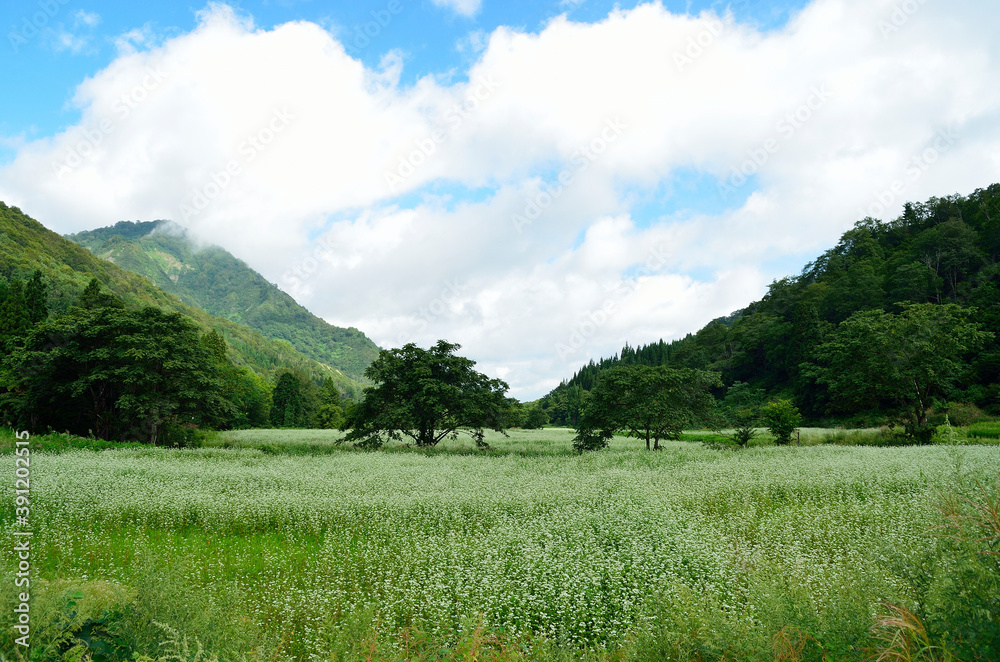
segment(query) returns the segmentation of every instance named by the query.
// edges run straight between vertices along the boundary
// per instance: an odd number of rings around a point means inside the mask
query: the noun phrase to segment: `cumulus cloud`
[[[761,295],[783,261],[809,259],[865,214],[891,218],[905,201],[970,190],[1000,179],[1000,97],[996,34],[1000,19],[986,0],[902,5],[891,0],[815,0],[780,29],[763,32],[723,14],[678,15],[653,2],[588,24],[557,17],[537,34],[502,27],[480,40],[478,58],[459,84],[429,76],[401,87],[402,56],[390,52],[374,71],[351,57],[334,35],[311,22],[292,22],[265,31],[224,5],[209,5],[192,32],[156,43],[136,39],[106,68],[80,84],[74,99],[83,119],[63,133],[19,145],[15,160],[0,170],[0,196],[62,233],[107,225],[123,218],[173,218],[204,240],[222,244],[332,323],[357,326],[382,346],[449,338],[494,375],[505,375],[518,397],[537,397],[590,358],[611,355],[626,341],[634,344],[681,336]],[[700,182],[691,196],[681,195],[686,177]]]

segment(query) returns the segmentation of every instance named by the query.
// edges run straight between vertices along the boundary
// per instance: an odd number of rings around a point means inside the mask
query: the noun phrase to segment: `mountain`
[[[254,329],[266,337],[286,341],[303,354],[319,362],[335,367],[354,379],[363,380],[364,369],[377,357],[379,347],[359,330],[334,326],[311,313],[245,263],[218,246],[201,246],[192,241],[182,227],[170,221],[133,222],[123,221],[113,226],[66,236],[96,255],[134,273],[144,276],[161,289],[210,314]]]
[[[354,379],[363,380],[364,370],[378,355],[379,347],[358,329],[334,326],[312,314],[246,264],[219,246],[199,246],[189,238],[184,228],[170,221],[129,222],[122,221],[112,226],[66,236],[99,257],[147,278],[159,288],[176,296],[187,304],[200,308],[211,315],[245,325],[267,337],[286,341],[305,356],[338,369]]]
[[[888,222],[866,217],[844,234],[838,244],[804,267],[800,274],[772,282],[765,297],[728,317],[714,320],[695,333],[670,342],[660,341],[636,347],[625,344],[620,354],[589,363],[538,402],[554,423],[573,423],[587,391],[591,390],[602,372],[616,365],[638,364],[707,369],[721,372],[726,385],[744,381],[773,395],[792,396],[801,410],[815,420],[831,414],[840,416],[865,415],[865,411],[838,411],[832,405],[826,384],[816,380],[809,367],[817,362],[816,348],[854,313],[869,310],[901,311],[904,304],[959,304],[985,331],[1000,332],[1000,183],[969,194],[930,199],[925,203],[907,203],[901,216]],[[967,369],[948,397],[953,401],[973,404],[989,412],[1000,414],[1000,343],[996,342],[967,358]]]
[[[216,317],[157,287],[146,278],[98,257],[84,247],[49,230],[17,208],[0,202],[0,275],[7,279],[14,277],[26,280],[37,268],[48,284],[48,308],[53,315],[63,313],[77,300],[92,277],[130,306],[150,305],[187,315],[205,332],[215,329],[227,340],[231,360],[273,383],[278,373],[289,369],[298,371],[317,381],[329,377],[340,391],[355,399],[361,396],[361,384],[340,369],[301,353],[285,340],[270,338],[233,320]]]

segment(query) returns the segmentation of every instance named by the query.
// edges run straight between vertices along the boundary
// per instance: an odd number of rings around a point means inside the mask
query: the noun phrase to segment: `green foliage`
[[[613,436],[621,432],[630,437],[644,439],[647,449],[659,449],[660,439],[679,439],[684,428],[697,421],[715,422],[715,401],[708,389],[722,385],[718,374],[688,369],[654,368],[642,365],[617,366],[604,372],[584,406],[579,427],[579,435],[573,446],[579,451],[596,450],[606,447]]]
[[[722,402],[722,410],[724,418],[733,431],[729,436],[733,443],[742,448],[747,446],[757,436],[757,427],[760,422],[760,414],[765,396],[763,389],[758,388],[744,382],[738,381],[726,389],[726,394]]]
[[[760,420],[760,412],[759,408],[740,407],[731,410],[729,418],[733,429],[731,436],[732,441],[739,447],[746,447],[757,435],[757,426]]]
[[[1000,423],[996,422],[982,422],[970,425],[966,433],[971,437],[989,439],[1000,439]]]
[[[991,419],[980,408],[973,404],[965,402],[950,402],[945,406],[935,406],[935,413],[939,412],[948,417],[952,425],[962,427],[966,427],[982,421],[987,421]]]
[[[905,304],[901,313],[895,314],[879,310],[857,312],[842,323],[827,341],[816,349],[818,365],[812,370],[818,382],[828,384],[834,406],[843,411],[883,407],[897,411],[904,417],[907,434],[917,443],[929,443],[934,430],[926,421],[935,397],[943,396],[968,368],[963,356],[982,346],[994,334],[980,330],[980,324],[969,321],[970,312],[954,304]]]
[[[318,408],[314,416],[313,427],[321,429],[339,429],[345,421],[344,409],[340,393],[331,380],[327,379],[323,383],[321,390]]]
[[[197,246],[180,226],[166,221],[135,223],[122,221],[114,226],[70,235],[69,239],[87,247],[96,255],[111,259],[119,266],[147,278],[158,287],[218,318],[227,319],[255,330],[265,337],[284,340],[304,355],[342,371],[357,380],[378,353],[378,347],[358,329],[333,326],[308,311],[246,264],[218,246]],[[297,277],[286,275],[286,281],[295,281]]]
[[[522,423],[522,427],[526,429],[539,429],[548,424],[549,420],[548,414],[539,406],[535,405],[528,409],[524,422]]]
[[[306,415],[302,392],[303,386],[299,378],[291,372],[286,372],[281,374],[273,390],[270,411],[271,422],[274,427],[287,427],[292,428],[305,427]]]
[[[294,369],[319,384],[325,378],[333,379],[342,392],[353,398],[360,396],[361,386],[357,381],[298,351],[289,344],[280,342],[229,319],[214,318],[203,310],[181,302],[177,297],[158,288],[145,278],[97,257],[87,249],[48,230],[16,208],[0,203],[0,307],[7,298],[4,294],[15,280],[20,281],[23,295],[26,280],[29,285],[35,271],[40,272],[46,306],[50,315],[61,315],[78,302],[80,296],[92,280],[98,280],[102,296],[115,298],[125,307],[133,309],[149,306],[180,313],[192,319],[203,333],[215,331],[225,338],[230,361],[270,383],[283,371]],[[138,229],[136,233],[148,233],[153,223]],[[11,320],[16,318],[8,313],[0,319]],[[99,307],[109,305],[105,302],[93,302]],[[4,325],[0,324],[0,336],[4,335]],[[108,251],[101,256],[113,257]]]
[[[900,315],[907,304],[955,304],[965,309],[967,322],[989,330],[1000,328],[1000,185],[995,184],[966,196],[951,196],[905,205],[903,215],[891,220],[861,219],[837,244],[807,265],[799,275],[774,281],[763,298],[727,317],[714,320],[698,332],[670,342],[661,341],[640,347],[624,346],[619,355],[590,363],[539,401],[556,425],[572,425],[573,403],[582,402],[606,370],[621,365],[684,367],[722,372],[724,384],[744,382],[763,389],[770,398],[790,395],[807,419],[817,420],[831,415],[873,422],[898,412],[900,405],[885,398],[847,400],[817,373],[819,348],[830,340],[837,327],[856,314],[879,310]],[[1000,344],[992,343],[960,357],[962,371],[948,378],[948,392],[937,397],[971,403],[989,414],[1000,414]],[[927,426],[910,425],[912,434],[926,435]],[[730,426],[736,408],[728,408]]]
[[[775,439],[775,443],[783,445],[791,443],[791,436],[801,423],[802,418],[800,412],[790,399],[780,399],[764,405],[761,411],[761,421]]]
[[[344,440],[362,448],[377,449],[390,439],[400,441],[405,435],[421,447],[432,447],[447,436],[456,434],[460,430],[470,435],[478,447],[487,447],[484,441],[484,428],[501,431],[507,427],[510,405],[504,394],[509,388],[503,381],[489,378],[473,369],[475,362],[454,354],[461,346],[441,340],[433,347],[426,351],[411,343],[399,349],[383,350],[365,373],[377,386],[365,388],[365,398],[351,412],[344,426],[352,429]]]
[[[973,486],[959,477],[959,484],[940,494],[935,505],[943,523],[935,527],[938,540],[915,559],[906,572],[915,579],[917,609],[912,611],[903,606],[889,605],[893,617],[881,619],[879,623],[890,636],[883,636],[887,651],[909,653],[912,659],[985,661],[1000,659],[1000,507],[1000,484],[991,485],[976,481]]]
[[[47,285],[43,279],[41,272],[36,269],[33,273],[31,278],[27,283],[25,287],[25,304],[27,308],[28,316],[30,324],[33,325],[45,320],[48,316],[47,291]]]
[[[6,286],[0,293],[2,297],[0,304],[0,319],[3,323],[0,327],[0,341],[5,352],[9,352],[22,342],[32,325],[30,311],[24,293],[23,283],[16,278]]]
[[[152,307],[129,310],[98,292],[95,280],[81,298],[81,305],[36,326],[12,358],[18,378],[13,389],[21,424],[34,431],[51,427],[105,439],[136,440],[163,444],[165,432],[172,429],[170,443],[188,443],[189,436],[181,426],[206,423],[205,412],[219,407],[223,399],[216,367],[193,323],[178,313],[167,313]]]

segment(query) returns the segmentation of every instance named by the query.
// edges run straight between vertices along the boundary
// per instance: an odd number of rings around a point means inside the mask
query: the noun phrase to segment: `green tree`
[[[962,282],[984,262],[984,256],[978,247],[978,234],[959,218],[952,218],[919,234],[913,242],[911,253],[928,267],[935,275],[943,279],[953,300],[959,296]]]
[[[547,413],[540,407],[536,405],[529,408],[522,426],[525,429],[539,429],[549,423],[549,418]]]
[[[76,304],[80,308],[88,309],[111,308],[125,308],[124,304],[118,297],[111,293],[103,291],[100,283],[96,278],[92,278],[80,296]]]
[[[323,382],[320,393],[320,403],[315,414],[313,423],[314,427],[322,429],[339,429],[344,421],[344,412],[341,400],[341,395],[331,379],[327,378]]]
[[[222,388],[207,395],[202,409],[206,419],[213,428],[220,429],[266,427],[269,423],[271,392],[265,381],[246,368],[234,364],[229,358],[228,344],[222,334],[214,329],[201,336],[201,341],[215,368]]]
[[[765,404],[761,410],[761,421],[775,439],[775,444],[789,444],[791,440],[791,435],[801,423],[802,418],[799,411],[790,399],[781,399]]]
[[[994,335],[981,329],[979,324],[968,319],[971,311],[952,304],[905,304],[899,315],[879,310],[857,312],[842,323],[817,350],[818,365],[814,369],[817,380],[828,385],[834,407],[847,413],[886,407],[902,414],[909,437],[922,443],[929,442],[934,428],[927,425],[927,415],[935,397],[944,395],[967,367],[964,356],[984,345]]]
[[[475,361],[455,355],[460,346],[440,340],[431,349],[425,350],[411,343],[401,348],[382,351],[364,374],[376,384],[365,389],[364,399],[351,412],[344,426],[351,429],[344,440],[365,448],[378,448],[390,439],[400,441],[407,436],[420,447],[430,447],[461,430],[467,432],[479,447],[486,447],[483,430],[487,428],[503,433],[509,417],[509,403],[504,394],[510,388],[504,381],[489,378],[473,369]]]
[[[280,376],[273,390],[270,414],[272,426],[281,428],[306,427],[306,414],[303,393],[303,384],[299,377],[291,372],[284,372]]]
[[[18,387],[20,418],[33,429],[48,426],[107,439],[138,440],[155,444],[162,441],[171,426],[198,425],[206,422],[205,403],[218,398],[221,387],[215,365],[192,322],[178,313],[167,313],[153,307],[130,310],[111,305],[86,308],[74,306],[64,315],[44,321],[33,330],[17,355],[19,380]]]
[[[32,326],[46,319],[48,315],[47,292],[47,286],[39,270],[35,270],[31,278],[25,286],[25,303],[27,307],[29,320]]]
[[[579,451],[605,448],[616,433],[645,440],[647,449],[659,450],[660,439],[678,439],[684,427],[698,421],[713,421],[715,416],[715,400],[709,389],[722,386],[720,374],[688,368],[676,369],[663,366],[628,365],[611,368],[602,374],[583,409],[574,446]]]
[[[32,325],[30,311],[24,293],[24,285],[20,280],[15,278],[8,284],[3,293],[3,299],[0,303],[0,347],[7,352],[11,352],[15,346],[22,343]]]

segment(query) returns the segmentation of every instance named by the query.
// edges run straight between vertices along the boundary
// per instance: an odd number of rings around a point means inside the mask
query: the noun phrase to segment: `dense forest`
[[[927,339],[929,352],[947,358],[945,387],[930,394],[930,404],[945,412],[951,403],[966,403],[995,414],[1000,413],[1000,347],[988,334],[1000,330],[1000,183],[967,195],[956,195],[905,205],[902,215],[888,222],[866,217],[843,235],[838,244],[804,267],[800,274],[773,282],[762,299],[679,340],[634,346],[626,344],[618,355],[589,363],[537,403],[553,424],[576,425],[582,404],[606,369],[621,365],[665,366],[718,371],[727,387],[738,384],[760,389],[769,397],[790,397],[810,421],[852,419],[860,423],[880,423],[900,407],[885,393],[864,392],[860,387],[850,393],[840,374],[849,372],[850,363],[837,364],[837,352],[856,351],[855,359],[865,358],[880,328],[891,335],[900,324],[917,324],[913,337]],[[968,345],[947,347],[961,329],[973,332]],[[847,336],[858,329],[867,329],[852,349]]]
[[[304,355],[340,370],[353,378],[364,382],[363,373],[379,352],[375,343],[357,329],[336,327],[309,312],[288,295],[234,256],[218,246],[199,246],[188,237],[183,227],[168,221],[133,222],[122,221],[112,226],[66,236],[71,240],[88,248],[96,255],[122,268],[146,277],[157,287],[214,316],[244,325],[269,338],[284,340]]]

